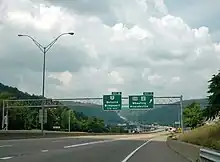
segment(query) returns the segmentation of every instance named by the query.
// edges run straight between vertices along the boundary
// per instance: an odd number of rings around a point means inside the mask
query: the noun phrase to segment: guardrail
[[[215,150],[203,149],[201,147],[200,152],[200,162],[220,162],[220,152],[214,151]]]

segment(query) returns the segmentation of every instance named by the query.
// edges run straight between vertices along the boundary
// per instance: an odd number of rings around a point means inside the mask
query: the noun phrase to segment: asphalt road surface
[[[168,148],[164,140],[165,138],[160,137],[152,139],[139,137],[138,136],[127,137],[119,138],[121,137],[113,138],[93,138],[89,137],[85,138],[77,137],[79,138],[65,138],[43,139],[14,140],[6,141],[0,141],[0,161],[15,162],[88,162],[130,162],[187,162],[187,160],[177,154]]]

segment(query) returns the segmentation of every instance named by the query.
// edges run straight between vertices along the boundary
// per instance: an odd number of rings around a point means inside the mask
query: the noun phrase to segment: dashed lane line
[[[1,157],[0,160],[8,160],[14,158],[11,156],[7,156],[9,157]]]
[[[0,145],[0,148],[11,147],[13,146],[11,145]]]
[[[89,145],[103,143],[111,142],[116,141],[118,140],[102,140],[104,141],[99,141],[84,143],[72,145],[64,146],[65,149],[77,147]]]

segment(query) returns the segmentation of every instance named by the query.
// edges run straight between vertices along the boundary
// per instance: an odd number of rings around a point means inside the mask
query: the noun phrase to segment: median
[[[51,131],[44,131],[44,136],[43,136],[41,131],[37,130],[9,130],[7,131],[0,131],[0,140],[4,140],[19,139],[37,138],[50,138],[63,137],[80,136],[88,136],[93,135],[91,136],[98,135],[121,135],[126,133],[96,133],[78,132],[69,132]]]

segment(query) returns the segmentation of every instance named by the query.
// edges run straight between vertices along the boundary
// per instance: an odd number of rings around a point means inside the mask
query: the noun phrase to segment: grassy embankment
[[[185,134],[178,135],[178,137],[177,138],[182,141],[198,145],[213,149],[220,150],[220,122],[219,122],[212,125],[205,125],[188,132],[183,133]]]

